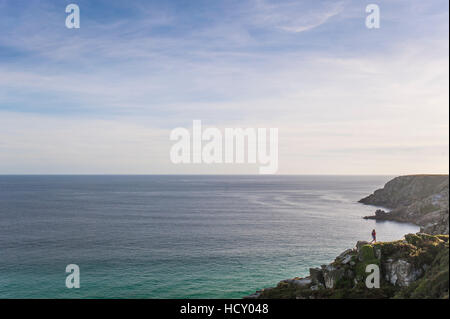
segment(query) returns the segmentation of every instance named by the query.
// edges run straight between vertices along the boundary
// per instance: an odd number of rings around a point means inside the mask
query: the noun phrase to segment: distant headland
[[[377,190],[371,195],[360,200],[360,203],[371,205],[380,206],[390,209],[389,213],[383,210],[377,210],[373,216],[366,216],[365,219],[388,220],[413,223],[421,227],[421,232],[431,234],[449,234],[449,175],[410,175],[397,177],[390,181],[381,189]]]
[[[310,275],[304,278],[298,277],[281,281],[277,286],[260,290],[249,296],[243,297],[250,299],[270,299],[277,298],[308,299],[341,298],[449,298],[449,175],[410,175],[397,177],[386,183],[384,187],[359,201],[364,204],[383,207],[391,211],[378,209],[373,216],[366,216],[365,219],[386,220],[414,223],[422,228],[420,233],[407,235],[402,239],[391,242],[378,242],[373,244],[363,241],[358,241],[355,248],[348,249],[342,253],[330,264],[310,269]],[[365,286],[366,265],[377,265],[380,270],[380,287],[370,289]]]

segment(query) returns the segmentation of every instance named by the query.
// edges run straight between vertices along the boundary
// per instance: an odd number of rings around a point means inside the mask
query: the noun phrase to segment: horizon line
[[[159,174],[158,173],[152,174],[153,173],[145,174],[133,174],[111,173],[90,173],[86,174],[62,173],[0,173],[0,176],[445,176],[450,174],[448,173],[428,173],[406,174],[175,174],[165,173]]]

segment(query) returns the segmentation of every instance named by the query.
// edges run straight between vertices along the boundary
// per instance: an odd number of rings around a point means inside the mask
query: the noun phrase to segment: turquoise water
[[[412,225],[364,220],[362,216],[372,214],[376,208],[359,204],[357,200],[382,186],[390,177],[368,176],[88,176],[0,176],[0,298],[238,298],[287,278],[306,275],[309,268],[330,262],[342,251],[353,246],[357,240],[369,240],[371,230],[376,227],[379,240],[399,239],[406,233],[418,231],[418,227]],[[81,289],[67,289],[65,285],[67,264],[76,264],[80,267]]]

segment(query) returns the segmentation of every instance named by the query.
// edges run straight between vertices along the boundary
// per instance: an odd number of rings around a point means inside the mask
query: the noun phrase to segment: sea
[[[384,185],[393,176],[357,176],[211,175],[143,175],[135,176],[113,175],[49,175],[5,175],[0,177],[0,298],[241,298],[261,288],[274,286],[281,280],[309,275],[309,268],[331,263],[342,251],[354,247],[358,240],[371,240],[371,229],[376,229],[379,241],[400,240],[405,234],[419,232],[416,225],[366,220],[361,217],[373,214],[377,207],[360,204],[358,200]],[[73,264],[79,267],[80,288],[66,287],[67,266]]]

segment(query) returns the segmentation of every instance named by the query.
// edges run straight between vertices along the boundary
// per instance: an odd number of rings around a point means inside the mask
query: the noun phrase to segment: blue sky
[[[279,172],[286,174],[381,174],[448,173],[448,1],[405,1],[274,1],[262,0],[240,1],[42,1],[0,0],[0,173],[256,173],[257,165],[175,166],[169,162],[169,131],[177,126],[190,127],[193,119],[201,119],[205,125],[221,127],[279,127],[280,155]],[[381,12],[381,29],[365,28],[365,6],[370,3],[379,4]],[[65,28],[65,6],[70,3],[78,3],[81,13],[81,29]]]

